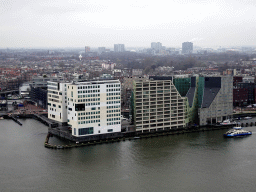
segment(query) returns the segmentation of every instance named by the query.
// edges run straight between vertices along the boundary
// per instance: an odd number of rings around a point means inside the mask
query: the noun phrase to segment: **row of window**
[[[106,87],[120,87],[120,84],[112,84],[110,85],[106,85]]]
[[[113,106],[107,106],[107,109],[120,108],[120,105],[115,105]]]
[[[111,96],[120,95],[120,92],[116,92],[112,93],[107,93],[107,96]]]
[[[96,102],[92,103],[86,103],[85,106],[91,106],[100,105],[100,102]]]
[[[89,100],[91,99],[78,99],[78,102],[87,102],[96,101],[100,101],[100,98],[92,98],[94,99]]]
[[[90,116],[82,117],[78,117],[78,120],[91,119],[100,118],[100,115],[96,115],[98,116]]]
[[[107,100],[111,100],[120,99],[120,97],[107,97]]]
[[[107,92],[120,91],[120,87],[118,90],[118,88],[116,89],[107,89]]]
[[[95,85],[91,86],[78,86],[78,89],[89,89],[100,88],[100,85]]]
[[[87,93],[96,93],[101,91],[99,90],[85,90],[83,91],[78,91],[78,94]]]
[[[80,113],[78,113],[78,116],[89,115],[96,114],[100,114],[100,111],[94,111],[92,112],[88,112],[84,113],[86,112]]]
[[[100,97],[100,94],[89,94],[85,95],[78,95],[78,98],[93,97]]]
[[[118,110],[107,110],[107,113],[113,113],[120,112],[120,109],[116,109]]]
[[[120,116],[119,118],[108,118],[107,121],[116,121],[120,120]]]
[[[83,104],[84,106],[95,106],[95,105],[100,105],[100,102],[86,103]],[[82,102],[82,100],[78,100],[78,102]],[[68,105],[69,105],[69,102],[68,102]],[[74,103],[73,103],[73,106],[74,106]],[[82,105],[82,104],[81,105]]]
[[[120,122],[109,122],[111,123],[107,123],[107,125],[113,125],[120,124]]]
[[[108,101],[107,104],[115,104],[120,103],[120,99],[119,101]]]
[[[99,118],[98,120],[94,120],[84,121],[78,121],[78,124],[85,124],[96,123],[100,122]]]
[[[116,113],[118,114],[108,114],[107,117],[109,117],[120,116],[120,113]]]

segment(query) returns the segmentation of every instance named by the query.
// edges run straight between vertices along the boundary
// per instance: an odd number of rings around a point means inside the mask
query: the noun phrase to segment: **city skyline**
[[[253,46],[256,42],[256,38],[254,34],[256,23],[253,19],[256,15],[255,10],[256,2],[249,0],[241,2],[237,0],[228,1],[213,0],[210,3],[202,0],[197,0],[191,3],[186,0],[168,2],[168,6],[163,6],[167,2],[161,1],[156,3],[151,1],[147,2],[143,1],[138,2],[134,0],[128,2],[108,1],[87,1],[75,0],[51,1],[47,0],[40,2],[36,2],[29,0],[23,0],[18,2],[10,1],[2,1],[0,4],[0,16],[1,14],[0,29],[1,47],[22,47],[26,48],[39,47],[82,47],[85,45],[92,47],[113,47],[114,44],[125,44],[126,47],[150,47],[150,42],[160,42],[167,47],[181,47],[182,42],[193,42],[195,46],[206,47]]]

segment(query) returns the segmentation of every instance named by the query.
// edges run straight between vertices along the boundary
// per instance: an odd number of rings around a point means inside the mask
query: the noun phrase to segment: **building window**
[[[88,127],[90,128],[82,128],[78,130],[79,134],[80,135],[93,134],[93,127]]]

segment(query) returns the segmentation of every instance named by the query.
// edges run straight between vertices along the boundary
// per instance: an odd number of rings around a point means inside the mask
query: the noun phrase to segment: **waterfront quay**
[[[143,133],[139,132],[136,132],[135,127],[126,123],[122,124],[122,132],[109,133],[105,134],[93,135],[78,137],[73,136],[69,127],[70,126],[65,126],[61,125],[57,122],[47,118],[45,114],[29,113],[22,114],[11,114],[4,116],[5,119],[14,119],[10,117],[19,118],[31,118],[35,119],[48,126],[48,133],[44,144],[46,148],[61,149],[68,148],[85,146],[92,145],[117,142],[128,140],[140,139],[144,139],[156,137],[173,135],[180,134],[190,133],[194,132],[209,131],[229,128],[232,126],[222,126],[194,127],[190,127],[174,129],[159,131]],[[71,141],[71,144],[67,145],[52,145],[50,142],[50,136],[55,136],[64,140]]]
[[[78,137],[74,137],[71,133],[67,126],[61,126],[53,128],[49,128],[48,130],[48,134],[45,141],[45,147],[55,149],[63,149],[67,148],[87,146],[106,143],[111,143],[129,140],[145,139],[157,137],[174,135],[183,134],[187,134],[197,132],[211,131],[223,129],[229,129],[233,126],[229,125],[223,126],[217,126],[211,125],[213,126],[203,127],[189,127],[183,128],[173,129],[162,131],[148,132],[144,133],[138,132],[134,130],[127,131],[114,133],[104,134],[88,136]],[[52,145],[50,142],[50,138],[51,136],[55,136],[66,140],[72,141],[73,144],[65,145]],[[251,126],[255,124],[256,126],[256,122],[253,124],[248,124],[245,126]]]
[[[156,137],[167,136],[181,134],[186,134],[196,132],[212,131],[216,130],[225,129],[230,129],[233,125],[218,125],[196,126],[158,131],[145,132],[145,133],[137,132],[135,126],[130,124],[126,121],[122,122],[122,132],[116,132],[103,134],[83,136],[81,137],[76,137],[72,135],[71,131],[69,126],[59,124],[58,122],[51,119],[47,118],[47,112],[42,111],[41,108],[33,107],[34,111],[29,108],[26,110],[19,109],[17,112],[17,110],[12,113],[7,113],[3,116],[7,119],[11,119],[18,123],[18,119],[27,118],[31,118],[35,119],[48,126],[48,133],[45,141],[44,146],[48,148],[59,149],[69,148],[108,143],[118,142],[128,140],[140,139],[144,139]],[[50,136],[55,136],[68,141],[72,144],[66,145],[52,145],[50,141]],[[256,120],[254,123],[254,118],[248,121],[240,122],[241,126],[244,127],[252,126],[256,126]],[[24,111],[23,113],[20,113],[20,111]]]
[[[127,141],[142,139],[146,139],[158,137],[176,135],[203,132],[221,130],[225,129],[229,129],[233,127],[233,125],[210,125],[206,126],[198,126],[173,129],[162,131],[149,132],[143,133],[135,131],[136,130],[115,133],[107,134],[95,135],[91,136],[77,137],[72,136],[67,126],[53,128],[49,128],[47,137],[44,144],[46,148],[57,149],[67,149],[75,147],[91,146],[92,145],[112,143],[117,142],[124,141],[129,140]],[[74,141],[73,144],[65,145],[52,145],[50,142],[50,136],[54,136],[71,141]],[[242,122],[240,126],[249,127],[256,126],[256,121],[252,120],[251,122]]]

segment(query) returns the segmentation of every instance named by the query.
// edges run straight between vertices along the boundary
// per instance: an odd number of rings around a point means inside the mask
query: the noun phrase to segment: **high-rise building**
[[[151,45],[151,49],[157,50],[161,50],[163,47],[162,48],[162,43],[158,42],[152,42]]]
[[[91,52],[90,51],[90,47],[89,46],[85,46],[85,53]]]
[[[182,45],[182,53],[184,54],[188,54],[193,52],[193,43],[191,42],[183,42]]]
[[[191,77],[182,77],[177,77],[154,77],[150,77],[150,79],[143,79],[134,81],[132,109],[133,111],[133,121],[137,131],[147,132],[148,131],[154,131],[167,130],[170,128],[179,128],[195,124],[203,126],[210,124],[214,124],[220,121],[231,118],[233,113],[233,84],[232,77],[227,76],[213,77],[205,77],[201,76]]]
[[[124,52],[125,50],[125,45],[123,44],[114,44],[114,52]]]
[[[84,136],[117,132],[121,132],[121,99],[120,90],[121,88],[119,80],[106,80],[104,81],[89,81],[85,82],[65,83],[61,83],[49,82],[48,87],[48,118],[64,123],[66,122],[72,129],[72,135],[76,137],[80,137]]]
[[[181,96],[175,87],[172,81],[172,77],[163,77],[165,78],[157,77],[151,77],[150,79],[146,79],[138,80],[134,81],[133,104],[133,122],[136,127],[136,131],[143,132],[147,132],[167,130],[175,128],[180,128],[185,127],[185,104],[186,98]]]

